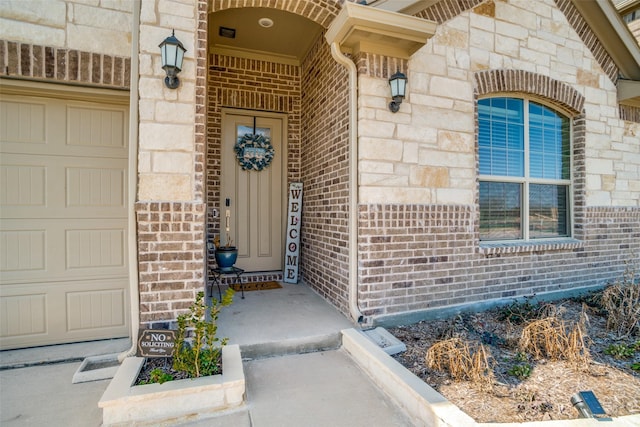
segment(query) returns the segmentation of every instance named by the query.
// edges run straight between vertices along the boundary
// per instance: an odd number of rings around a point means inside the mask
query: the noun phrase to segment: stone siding
[[[142,1],[140,32],[139,120],[138,199],[136,206],[138,233],[140,312],[141,327],[171,327],[175,319],[191,305],[197,292],[205,290],[205,224],[206,212],[203,187],[205,142],[206,96],[204,88],[206,80],[206,56],[207,0],[189,0],[178,2],[152,1]],[[161,68],[158,44],[173,31],[187,49],[182,70],[179,75],[180,85],[176,90],[164,86],[165,73]]]
[[[133,1],[94,0],[90,2],[83,0],[50,0],[44,1],[22,0],[1,0],[0,5],[0,39],[8,40],[26,45],[47,46],[57,49],[66,49],[70,51],[92,52],[115,57],[131,57],[131,49]]]
[[[360,55],[359,162],[359,241],[360,307],[369,322],[437,308],[452,307],[528,295],[550,293],[604,284],[620,275],[627,260],[640,260],[640,148],[635,109],[617,105],[616,88],[617,68],[569,1],[488,1],[482,2],[441,2],[417,15],[441,22],[433,38],[407,62],[408,94],[396,115],[388,111],[387,63],[403,64],[394,58],[377,58],[372,55]],[[573,173],[573,238],[507,245],[480,245],[477,172],[477,99],[486,95],[524,96],[555,107],[572,119]],[[465,12],[451,12],[460,6]]]

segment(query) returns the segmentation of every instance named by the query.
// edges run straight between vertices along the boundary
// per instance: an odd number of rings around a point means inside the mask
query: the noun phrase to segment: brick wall
[[[146,328],[165,328],[170,326],[177,316],[192,304],[198,291],[203,290],[204,278],[203,262],[204,252],[204,225],[205,209],[203,203],[154,202],[136,203],[136,210],[138,229],[140,312],[140,325]]]
[[[287,169],[287,181],[296,181],[300,178],[300,68],[296,66],[213,54],[210,56],[208,74],[207,152],[206,159],[206,197],[208,210],[207,229],[209,236],[220,234],[220,193],[221,127],[222,107],[235,108],[286,113],[288,128],[286,132],[288,157],[285,162]],[[207,261],[212,265],[216,262],[212,258]]]
[[[130,83],[130,58],[85,51],[4,40],[0,40],[0,75],[4,76],[71,84],[120,89],[129,89]]]
[[[600,285],[621,275],[627,260],[637,260],[640,253],[640,211],[636,208],[609,208],[595,207],[587,209],[583,240],[579,243],[549,243],[526,247],[510,248],[500,252],[479,251],[476,221],[477,212],[470,206],[409,205],[360,205],[360,229],[361,307],[365,316],[378,317],[378,321],[389,321],[388,316],[414,314],[419,318],[428,309],[487,302],[491,300],[569,290],[573,288]]]
[[[302,127],[301,172],[304,185],[304,194],[302,224],[301,272],[305,282],[347,314],[348,256],[348,210],[349,162],[348,75],[346,69],[332,58],[328,44],[322,37],[302,64]]]

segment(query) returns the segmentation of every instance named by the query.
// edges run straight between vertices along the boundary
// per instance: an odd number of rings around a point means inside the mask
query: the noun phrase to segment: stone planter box
[[[125,359],[97,405],[103,409],[103,426],[134,425],[156,425],[164,421],[196,420],[213,416],[216,412],[241,406],[244,402],[245,390],[245,381],[239,345],[228,345],[222,348],[223,374],[200,378],[172,381],[161,384],[133,385],[144,363],[144,358],[132,357]]]

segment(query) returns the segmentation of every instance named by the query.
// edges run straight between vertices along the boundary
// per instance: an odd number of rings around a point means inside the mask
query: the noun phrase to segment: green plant
[[[532,368],[530,364],[526,363],[527,364],[519,364],[514,366],[506,372],[510,375],[516,377],[521,380],[523,380],[527,378],[531,375],[532,371]]]
[[[639,371],[640,373],[640,362],[635,362],[630,365],[630,368],[635,371]]]
[[[150,382],[153,383],[157,383],[161,384],[165,382],[172,381],[174,377],[170,374],[165,372],[158,368],[154,368],[150,373]]]
[[[514,358],[515,361],[520,363],[527,362],[528,360],[527,354],[523,352],[518,352]]]
[[[203,292],[199,292],[194,303],[189,309],[189,313],[180,315],[177,320],[178,326],[176,337],[173,361],[173,369],[186,372],[192,378],[217,374],[220,370],[219,364],[222,346],[226,345],[228,338],[219,339],[217,335],[217,319],[222,307],[231,305],[234,292],[230,287],[224,294],[221,303],[213,299],[209,319],[206,318],[207,310]],[[189,331],[191,336],[187,337]]]
[[[635,351],[635,345],[628,346],[625,344],[610,344],[604,351],[604,353],[612,356],[618,359],[624,359],[629,358],[633,356]]]

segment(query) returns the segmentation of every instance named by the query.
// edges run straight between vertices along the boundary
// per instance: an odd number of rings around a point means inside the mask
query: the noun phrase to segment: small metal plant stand
[[[245,271],[245,270],[235,267],[226,268],[222,269],[218,267],[211,270],[210,279],[208,286],[209,289],[208,296],[212,297],[214,282],[217,287],[219,294],[219,301],[222,301],[221,290],[222,278],[226,275],[231,275],[235,276],[235,280],[234,284],[238,285],[241,290],[241,298],[244,299],[244,285],[241,281],[241,276]]]

